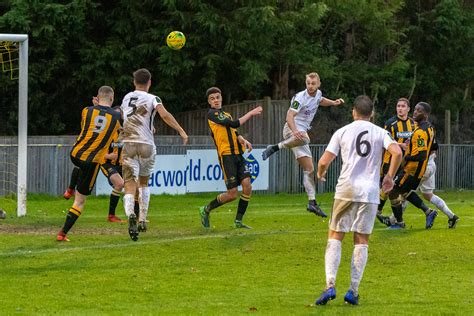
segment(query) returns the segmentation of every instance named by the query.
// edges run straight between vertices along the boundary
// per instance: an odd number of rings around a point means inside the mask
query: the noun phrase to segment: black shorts
[[[95,184],[100,165],[100,164],[93,162],[89,162],[83,161],[71,156],[71,160],[75,166],[77,166],[80,170],[80,175],[77,182],[76,189],[80,194],[85,195],[90,195]]]
[[[408,193],[413,190],[414,191],[417,189],[421,181],[422,180],[417,178],[412,175],[409,175],[403,172],[399,172],[401,173],[398,173],[394,180],[394,187],[392,191],[391,191],[389,195],[392,200],[394,197],[398,197],[398,195]]]
[[[221,158],[221,167],[223,171],[225,183],[228,190],[239,186],[243,179],[250,177],[250,172],[243,156],[241,155],[223,155]]]
[[[119,174],[122,178],[122,167],[119,165],[115,165],[110,163],[100,164],[100,168],[103,174],[107,177],[109,183],[113,188],[113,185],[110,179],[111,176],[115,174]]]

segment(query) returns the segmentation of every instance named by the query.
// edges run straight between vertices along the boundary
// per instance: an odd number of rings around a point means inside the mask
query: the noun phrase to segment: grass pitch
[[[141,234],[138,243],[128,239],[127,224],[107,223],[108,197],[92,197],[87,201],[84,213],[69,234],[71,243],[57,243],[54,237],[65,219],[65,211],[73,203],[60,198],[36,195],[29,197],[27,218],[13,217],[15,203],[9,199],[0,199],[0,206],[8,211],[8,218],[0,222],[0,283],[2,287],[0,314],[245,314],[342,314],[346,315],[391,314],[473,314],[474,257],[474,196],[473,191],[438,193],[461,219],[456,229],[447,229],[447,216],[440,213],[432,230],[424,230],[424,215],[411,205],[406,213],[407,230],[389,231],[377,221],[369,247],[369,260],[360,286],[360,306],[348,306],[343,303],[343,297],[349,286],[352,235],[346,235],[337,282],[337,298],[324,306],[313,306],[314,302],[325,286],[324,260],[328,222],[305,211],[305,195],[253,196],[244,222],[254,227],[253,231],[232,229],[237,201],[212,212],[210,231],[201,229],[197,208],[207,203],[215,195],[153,196],[151,200],[149,231]],[[330,211],[333,194],[318,196],[324,210]],[[116,213],[123,216],[123,208],[120,202]],[[387,204],[385,213],[390,212]]]

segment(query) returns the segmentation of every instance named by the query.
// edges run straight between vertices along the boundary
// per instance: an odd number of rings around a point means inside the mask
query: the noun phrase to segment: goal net
[[[4,196],[8,196],[16,198],[16,208],[18,216],[26,216],[27,178],[27,121],[28,61],[28,35],[22,34],[0,34],[0,58],[1,74],[0,72],[2,123],[0,129],[0,195]],[[17,128],[12,128],[11,120],[17,120]]]

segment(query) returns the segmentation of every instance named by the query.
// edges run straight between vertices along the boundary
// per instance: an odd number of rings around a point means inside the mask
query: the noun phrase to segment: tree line
[[[304,75],[314,70],[321,76],[323,94],[329,98],[342,97],[349,102],[359,94],[366,94],[375,100],[378,124],[393,114],[398,97],[407,97],[414,103],[423,100],[433,105],[435,122],[442,135],[444,110],[451,109],[454,127],[453,137],[456,142],[472,142],[473,136],[471,119],[473,114],[472,90],[474,71],[474,17],[472,1],[452,0],[411,1],[407,0],[331,0],[321,1],[299,0],[212,0],[148,0],[96,1],[92,0],[43,1],[13,0],[0,3],[0,33],[29,33],[29,135],[78,134],[81,109],[88,104],[100,85],[110,85],[116,90],[116,105],[132,87],[132,72],[140,67],[148,68],[153,74],[151,92],[160,96],[169,110],[174,113],[208,107],[203,93],[210,86],[217,85],[223,90],[224,104],[270,96],[274,99],[288,99],[296,92],[304,89]],[[15,135],[17,123],[17,83],[4,74],[0,78],[1,135]],[[186,46],[177,52],[166,47],[166,35],[173,30],[181,30],[187,37]],[[347,109],[330,110],[334,117],[346,115]]]

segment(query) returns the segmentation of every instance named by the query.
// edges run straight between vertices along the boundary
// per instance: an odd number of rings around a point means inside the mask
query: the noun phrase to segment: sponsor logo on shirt
[[[411,131],[400,131],[402,132],[397,132],[397,138],[410,138],[412,136],[413,132]]]

